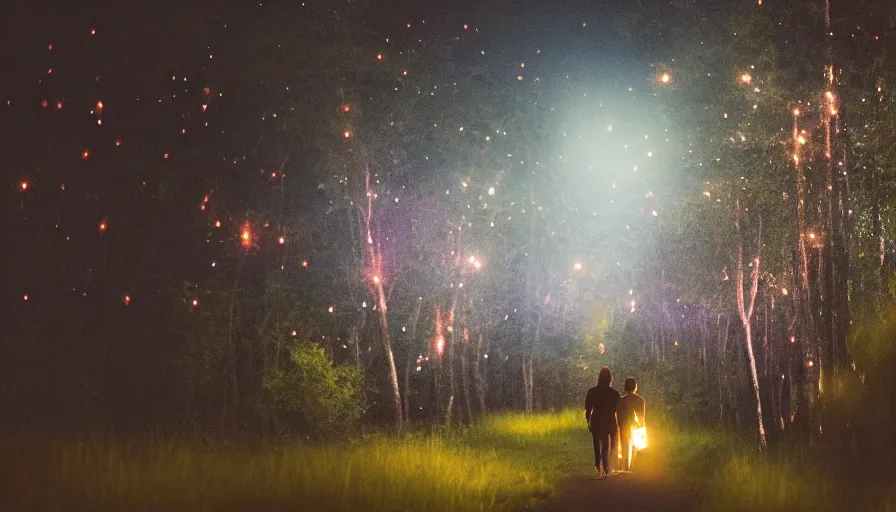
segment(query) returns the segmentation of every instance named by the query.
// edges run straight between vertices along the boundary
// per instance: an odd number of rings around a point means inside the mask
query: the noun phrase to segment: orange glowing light
[[[671,76],[669,73],[665,72],[660,75],[660,82],[664,84],[668,84],[671,80]]]
[[[199,303],[198,299],[193,299],[191,303],[193,307],[198,307]]]
[[[345,105],[343,105],[342,110],[347,113],[351,111],[351,106],[347,104]]]
[[[131,297],[129,295],[125,295],[123,298],[123,301],[125,305],[129,305],[131,301]]]
[[[98,112],[102,112],[104,108],[104,105],[102,101],[97,101],[96,106],[97,113]]]
[[[786,288],[782,288],[781,292],[783,296],[787,296],[789,293],[788,289]]]
[[[815,233],[809,233],[809,235],[808,235],[811,240],[814,240],[816,237]]]
[[[751,83],[752,79],[751,75],[747,73],[745,73],[741,75],[740,80],[742,83],[747,84]]]
[[[468,262],[472,264],[472,262],[473,264],[476,260],[475,256],[471,256],[468,258]]]
[[[90,155],[90,154],[89,150],[85,149],[82,153],[81,155],[81,159],[84,160],[85,160],[89,159]]]
[[[251,247],[251,233],[248,224],[244,226],[241,235],[242,245],[247,248]]]
[[[308,264],[309,265],[307,260],[303,260],[301,264],[303,268],[308,268]]]
[[[800,135],[797,139],[799,144],[803,145],[806,144],[806,140],[804,136]]]
[[[278,243],[281,245],[284,245],[286,241],[285,237],[284,236],[280,236],[278,239]]]
[[[381,280],[379,276],[374,276],[373,278],[373,282],[376,284],[380,284]]]
[[[477,270],[481,269],[482,265],[482,263],[478,260],[473,263],[474,268]]]
[[[163,159],[167,159],[169,158],[169,154],[168,153],[164,153],[163,155]]]
[[[348,139],[349,138],[351,137],[351,132],[346,130],[344,133],[344,138]]]
[[[814,361],[810,360],[808,361],[808,365],[810,368],[814,366]]]
[[[42,100],[41,103],[40,102],[42,108],[46,108],[48,105],[48,101],[46,100]]]
[[[796,117],[800,116],[800,114],[801,114],[799,109],[794,109],[792,113]]]
[[[436,341],[436,350],[438,354],[442,354],[444,352],[445,342],[444,338],[442,337],[438,337]]]
[[[23,297],[24,302],[29,300],[29,295],[25,294]]]
[[[28,189],[29,185],[28,182],[23,180],[20,184],[19,186],[20,190],[24,191]]]
[[[206,112],[207,110],[208,105],[207,104],[203,104],[201,107],[202,112]]]
[[[573,266],[574,270],[577,271],[581,271],[583,267],[582,263],[578,262],[576,262]]]
[[[102,221],[98,224],[98,228],[101,234],[108,230],[108,226],[105,220],[103,221]]]
[[[91,35],[95,35],[96,33],[96,29],[91,29],[90,33]]]
[[[381,60],[383,59],[383,55],[380,53],[378,53],[376,58],[378,59],[376,60]]]
[[[329,314],[334,312],[334,308],[335,307],[331,306],[328,309]]]
[[[216,220],[215,222],[215,226],[216,228],[220,228],[221,227],[221,223],[220,220]]]
[[[57,101],[56,106],[57,110],[61,110],[63,107],[63,102],[61,101]]]
[[[209,87],[205,87],[203,88],[203,92],[206,96],[210,95],[210,91],[211,92]]]

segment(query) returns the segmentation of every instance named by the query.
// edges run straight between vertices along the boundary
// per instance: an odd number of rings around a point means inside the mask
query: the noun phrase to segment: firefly
[[[63,107],[63,102],[61,101],[57,101],[56,106],[57,110],[61,110]]]
[[[23,180],[24,181],[20,182],[19,188],[23,191],[25,191],[28,189],[29,185],[27,181]]]
[[[284,245],[286,240],[284,236],[280,236],[278,239],[278,242],[280,245]]]
[[[781,292],[783,296],[787,296],[789,293],[788,289],[786,288],[782,288]]]
[[[125,295],[123,298],[123,302],[125,305],[129,305],[131,301],[131,297],[129,295]]]
[[[488,191],[487,191],[489,196],[494,196],[495,194],[495,188],[493,187],[489,187]]]
[[[477,270],[481,269],[482,263],[478,260],[473,263],[474,268]]]
[[[41,102],[41,106],[42,108],[46,108],[48,105],[48,101],[46,100],[42,100]]]
[[[345,104],[342,108],[343,112],[347,113],[351,111],[351,107],[349,104]]]
[[[383,55],[380,53],[378,53],[376,58],[381,61],[383,59]]]
[[[243,229],[241,235],[242,245],[247,248],[251,247],[251,233],[248,224],[246,224]]]
[[[198,307],[199,303],[198,299],[193,299],[191,303],[193,307]]]
[[[115,141],[115,145],[116,147],[120,147],[121,145],[121,141],[122,140],[118,139]]]
[[[301,264],[303,268],[308,268],[308,264],[309,265],[307,260],[304,261],[303,260]]]
[[[104,105],[102,101],[97,101],[96,106],[96,111],[98,112],[102,112],[104,108]]]
[[[751,75],[747,73],[743,73],[740,78],[741,82],[747,84],[751,83],[752,79]]]
[[[344,133],[344,138],[348,139],[349,137],[350,139],[351,135],[350,131],[346,130]]]
[[[665,84],[669,83],[671,79],[671,75],[668,73],[663,73],[660,77],[660,81],[664,84]]]
[[[335,307],[331,306],[328,309],[329,314],[334,312],[334,308]]]
[[[106,222],[107,221],[101,221],[98,226],[100,233],[105,233],[103,232],[107,231],[108,226]]]
[[[574,263],[573,267],[575,271],[581,271],[583,267],[582,263],[579,262],[575,262],[577,263]]]
[[[29,299],[29,295],[25,294],[23,297],[23,300],[27,302]]]
[[[216,220],[215,225],[216,228],[220,228],[221,227],[221,223],[220,220]]]
[[[798,109],[794,109],[792,113],[794,114],[792,115],[796,117],[800,116],[800,110]]]
[[[804,136],[800,135],[797,140],[798,140],[798,143],[802,145],[806,144],[806,140]]]
[[[380,284],[381,280],[379,276],[374,276],[373,278],[373,282],[376,284]]]
[[[815,233],[810,233],[809,236],[810,239],[814,240],[816,237]]]

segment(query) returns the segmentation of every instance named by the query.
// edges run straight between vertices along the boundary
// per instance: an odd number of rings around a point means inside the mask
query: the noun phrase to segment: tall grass
[[[435,435],[414,434],[401,439],[380,435],[368,437],[346,446],[309,446],[296,443],[264,448],[205,448],[199,444],[180,441],[61,441],[43,442],[8,439],[1,441],[0,479],[5,483],[0,493],[0,510],[178,510],[477,511],[506,509],[549,494],[562,473],[564,458],[582,442],[582,421],[573,423],[570,413],[528,416],[507,414],[491,417],[471,427],[451,429]]]
[[[701,490],[707,509],[745,510],[842,510],[845,505],[845,495],[829,474],[820,469],[820,461],[802,446],[772,447],[768,452],[759,453],[757,441],[740,433],[703,429],[686,430],[670,427],[668,435],[671,445],[667,449],[667,456],[674,461],[682,477]]]

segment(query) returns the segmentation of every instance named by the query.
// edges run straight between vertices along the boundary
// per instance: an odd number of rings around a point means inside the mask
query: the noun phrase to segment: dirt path
[[[554,497],[529,509],[539,512],[668,511],[687,511],[700,510],[700,500],[696,491],[672,477],[674,471],[646,452],[635,461],[634,472],[612,475],[606,479],[601,479],[586,462],[561,484]]]

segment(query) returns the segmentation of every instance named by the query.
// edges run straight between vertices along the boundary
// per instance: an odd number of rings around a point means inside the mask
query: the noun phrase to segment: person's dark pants
[[[600,471],[602,462],[603,466],[603,471],[608,474],[611,472],[610,460],[611,446],[611,441],[612,435],[608,432],[592,432],[592,436],[594,451],[595,468]]]

